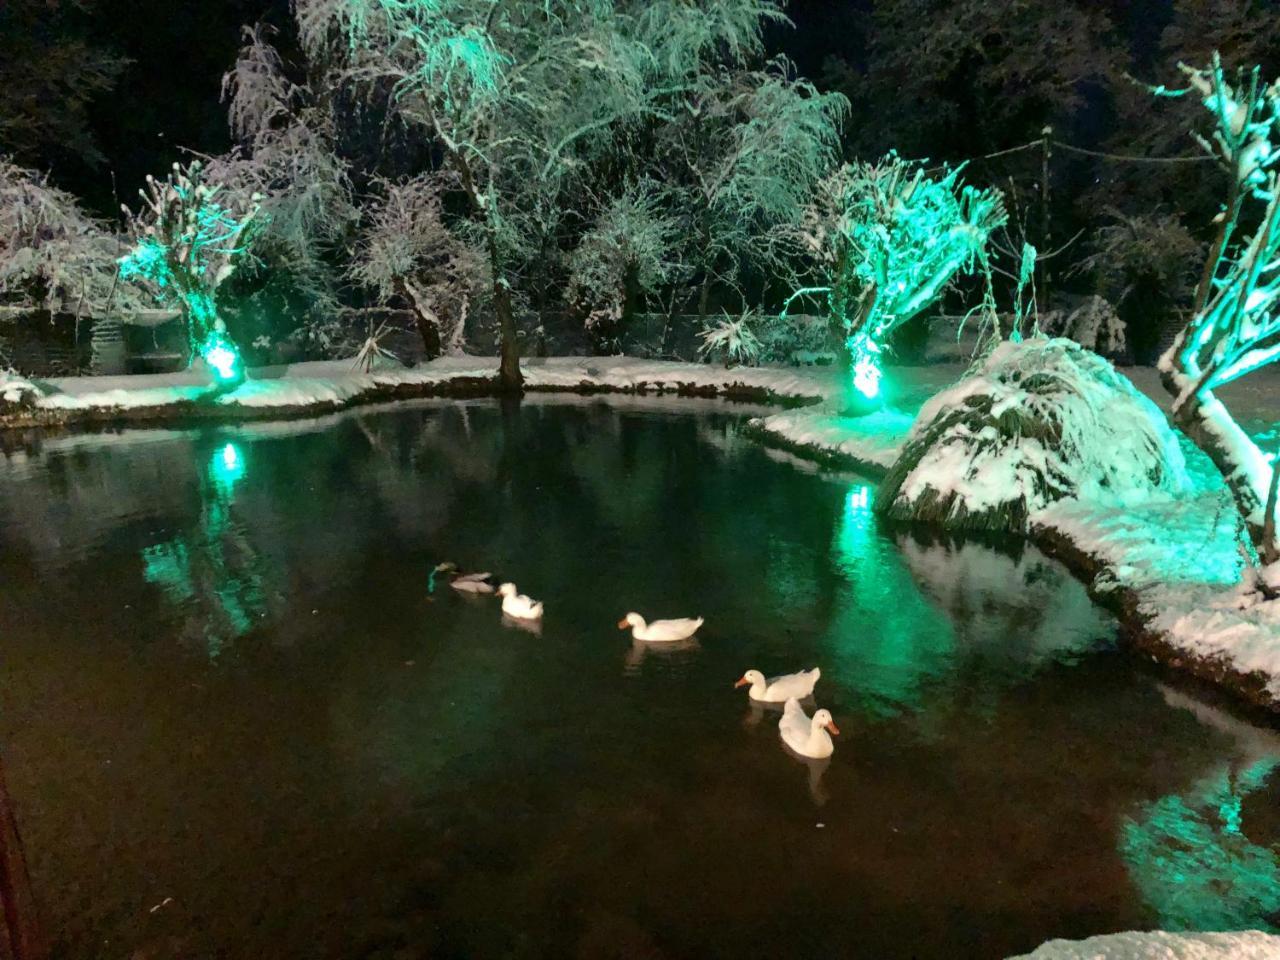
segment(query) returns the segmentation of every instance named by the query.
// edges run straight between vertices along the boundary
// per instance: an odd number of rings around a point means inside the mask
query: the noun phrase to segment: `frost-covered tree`
[[[796,292],[791,299],[820,294],[825,300],[831,324],[843,341],[856,388],[868,398],[877,395],[880,377],[879,358],[891,333],[939,299],[952,279],[987,262],[989,234],[1005,222],[1006,216],[999,192],[961,184],[959,168],[933,176],[919,162],[905,161],[892,154],[877,162],[846,164],[823,181],[807,209],[797,237],[812,263],[817,282]]]
[[[587,310],[586,327],[600,347],[616,347],[641,298],[669,282],[680,267],[673,261],[680,224],[670,212],[669,200],[653,181],[629,182],[617,196],[608,199],[569,257],[569,299]]]
[[[442,168],[455,176],[465,210],[454,227],[482,247],[490,264],[492,302],[502,337],[500,379],[507,389],[520,389],[514,296],[522,274],[544,246],[548,217],[564,206],[547,200],[567,194],[634,123],[669,115],[675,99],[709,63],[740,62],[760,52],[763,23],[783,19],[776,0],[547,0],[538,4],[476,0],[297,0],[295,7],[302,45],[313,61],[334,64],[340,80],[360,90],[367,101],[377,100],[400,122],[428,137],[439,153]]]
[[[310,85],[292,81],[265,28],[260,26],[244,30],[244,44],[233,68],[224,76],[223,91],[228,103],[230,128],[236,145],[228,154],[204,160],[203,179],[243,206],[254,193],[262,197],[251,266],[244,272],[257,286],[246,298],[251,301],[270,291],[303,305],[303,324],[327,323],[337,314],[341,256],[360,213],[353,200],[349,168],[337,149],[338,126],[328,97],[318,96]]]
[[[379,182],[379,196],[370,206],[350,270],[353,280],[374,291],[382,302],[400,300],[413,311],[428,359],[447,353],[461,353],[466,319],[488,276],[484,255],[452,234],[444,225],[443,200],[445,192],[439,176],[428,174],[398,182]]]
[[[1280,359],[1280,81],[1266,85],[1258,68],[1228,78],[1217,55],[1206,68],[1182,67],[1190,85],[1188,90],[1158,93],[1195,96],[1211,114],[1215,126],[1211,137],[1196,136],[1203,148],[1226,168],[1229,187],[1189,320],[1158,364],[1166,387],[1174,397],[1172,412],[1175,422],[1214,462],[1230,488],[1256,551],[1264,565],[1280,562],[1280,537],[1277,533],[1277,482],[1280,478],[1280,458],[1269,457],[1237,422],[1213,391]]]
[[[192,361],[199,355],[223,382],[236,382],[244,377],[239,352],[219,316],[216,298],[217,289],[246,258],[262,220],[260,195],[225,193],[205,182],[200,161],[186,165],[176,164],[163,182],[148,176],[145,188],[138,191],[144,203],[139,211],[130,215],[134,249],[121,260],[121,276],[147,283],[159,301],[181,310],[186,325]]]
[[[50,185],[44,177],[0,157],[0,299],[39,310],[99,315],[115,310],[128,312],[144,305],[147,295],[131,282],[120,282],[116,260],[127,250],[127,242],[102,223],[87,215],[71,195]]]
[[[780,230],[797,224],[819,180],[831,172],[838,160],[840,129],[849,105],[841,94],[821,92],[795,75],[786,60],[776,58],[761,69],[714,69],[697,76],[681,110],[658,134],[664,166],[681,187],[687,230],[684,257],[698,285],[697,313],[705,324],[712,287],[718,283],[737,287],[745,267],[767,273],[786,268],[786,257],[779,244]]]

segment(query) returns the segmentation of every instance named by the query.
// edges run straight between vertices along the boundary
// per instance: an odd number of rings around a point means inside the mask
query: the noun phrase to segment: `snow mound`
[[[1280,938],[1260,932],[1179,934],[1157,931],[1153,932],[1130,932],[1092,937],[1081,941],[1053,940],[1042,945],[1031,953],[1007,960],[1277,960],[1280,956]]]
[[[0,370],[0,413],[34,408],[41,394],[40,390],[30,381],[13,371]]]
[[[888,516],[971,530],[1027,532],[1032,513],[1065,498],[1104,504],[1131,504],[1186,489],[1185,461],[1180,447],[1162,412],[1107,361],[1069,340],[1059,338],[1001,343],[975,372],[935,396],[922,407],[901,454],[877,494],[877,509]]]

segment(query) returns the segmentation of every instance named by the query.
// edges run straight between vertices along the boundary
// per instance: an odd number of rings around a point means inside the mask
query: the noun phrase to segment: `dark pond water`
[[[822,475],[743,440],[727,408],[552,402],[503,411],[493,404],[431,405],[250,429],[68,436],[0,455],[0,746],[44,920],[63,958],[773,957],[984,958],[1029,950],[1044,939],[1150,926],[1228,928],[1280,923],[1280,737],[1172,689],[1111,648],[1114,628],[1061,568],[1036,553],[924,544],[879,529],[862,480]],[[843,731],[831,761],[810,767],[783,752],[772,713],[751,709],[732,683],[748,667],[776,673],[816,664],[824,671],[817,693]],[[495,603],[426,592],[428,568],[442,558],[497,569],[548,607],[541,637],[503,626]],[[697,645],[671,651],[637,647],[613,625],[628,609],[654,616],[705,615]]]

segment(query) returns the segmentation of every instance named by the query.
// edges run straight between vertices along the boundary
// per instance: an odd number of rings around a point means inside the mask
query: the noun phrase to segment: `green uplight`
[[[879,357],[881,349],[872,338],[864,334],[849,338],[847,344],[852,362],[853,386],[863,396],[868,399],[874,399],[880,394],[883,372],[880,366]]]
[[[241,356],[234,343],[222,333],[216,331],[209,334],[202,344],[199,350],[201,356],[221,383],[234,383],[243,380],[244,374]]]

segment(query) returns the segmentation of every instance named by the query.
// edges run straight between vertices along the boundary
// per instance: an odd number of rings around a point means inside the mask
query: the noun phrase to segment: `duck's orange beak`
[[[829,721],[826,725],[827,730],[831,733],[835,735],[839,735],[840,731],[833,721]]]
[[[749,685],[750,681],[744,676],[735,682],[734,688],[738,688],[745,685]]]
[[[630,626],[626,618],[624,618],[617,623],[618,629],[626,629]]]

